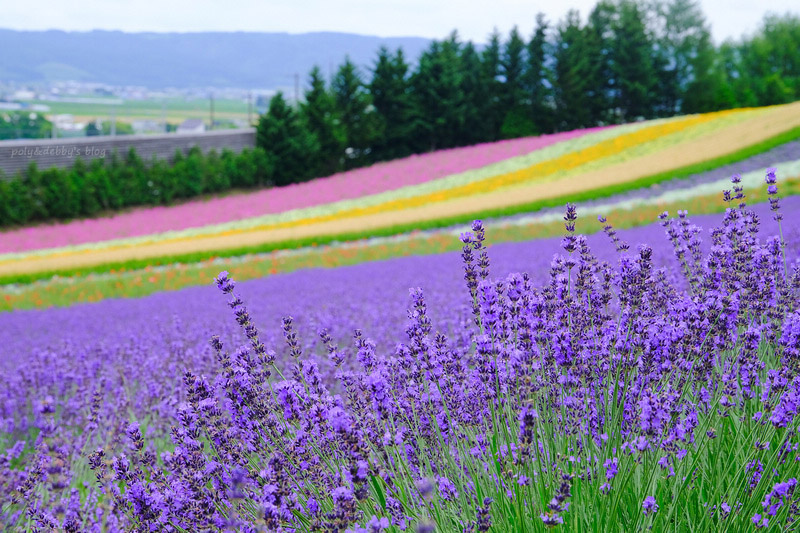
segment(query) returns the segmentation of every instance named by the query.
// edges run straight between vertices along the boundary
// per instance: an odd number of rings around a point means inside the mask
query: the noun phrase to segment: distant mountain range
[[[115,31],[68,32],[60,31],[20,31],[0,29],[0,68],[0,80],[25,83],[74,80],[119,85],[136,85],[156,89],[168,87],[227,87],[272,89],[293,86],[295,73],[304,82],[310,69],[316,64],[327,74],[329,69],[334,71],[347,55],[362,68],[372,66],[380,45],[385,45],[391,49],[402,47],[408,58],[413,61],[429,43],[429,39],[413,37],[381,37],[329,32],[299,34],[235,32],[161,33],[127,33]]]

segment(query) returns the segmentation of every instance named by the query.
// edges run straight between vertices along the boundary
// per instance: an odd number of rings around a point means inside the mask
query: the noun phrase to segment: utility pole
[[[115,137],[116,133],[116,106],[112,104],[111,109],[111,114],[110,135]]]
[[[248,117],[247,121],[248,127],[252,126],[252,91],[250,91],[249,93],[248,91],[247,109],[247,113]]]
[[[214,125],[214,98],[213,93],[210,93],[209,97],[210,101],[210,128],[208,129],[213,129]]]

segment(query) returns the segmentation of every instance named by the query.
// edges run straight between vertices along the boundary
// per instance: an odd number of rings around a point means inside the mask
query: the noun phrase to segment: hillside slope
[[[325,71],[340,64],[347,54],[358,66],[370,67],[381,44],[393,49],[401,46],[409,57],[416,57],[429,43],[429,39],[413,37],[382,37],[330,32],[320,32],[300,34],[237,32],[158,33],[126,33],[118,31],[67,32],[61,31],[19,31],[0,29],[0,50],[14,50],[10,53],[0,55],[0,79],[22,83],[67,80],[89,81],[117,85],[133,85],[153,88],[176,87],[208,87],[275,88],[292,86],[294,73],[304,78],[315,64]]]

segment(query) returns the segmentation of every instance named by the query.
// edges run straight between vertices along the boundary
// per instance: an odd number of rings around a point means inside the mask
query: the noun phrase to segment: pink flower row
[[[107,217],[28,227],[0,233],[0,253],[7,253],[73,245],[146,235],[228,222],[374,194],[422,183],[449,175],[475,169],[513,157],[523,155],[558,142],[578,137],[602,128],[592,128],[548,135],[501,141],[439,151],[378,164],[337,174],[305,183],[203,200],[196,200],[173,206],[140,208]]]

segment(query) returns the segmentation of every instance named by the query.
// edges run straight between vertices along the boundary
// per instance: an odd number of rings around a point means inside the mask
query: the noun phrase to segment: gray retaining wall
[[[144,160],[155,157],[168,159],[172,157],[176,150],[188,151],[192,146],[198,146],[205,152],[214,149],[218,151],[227,148],[237,152],[255,145],[255,128],[232,130],[223,130],[192,134],[177,134],[100,136],[56,139],[27,139],[0,141],[0,169],[8,179],[34,161],[40,169],[71,166],[76,158],[80,157],[86,161],[98,158],[110,157],[114,150],[124,156],[132,146]]]

